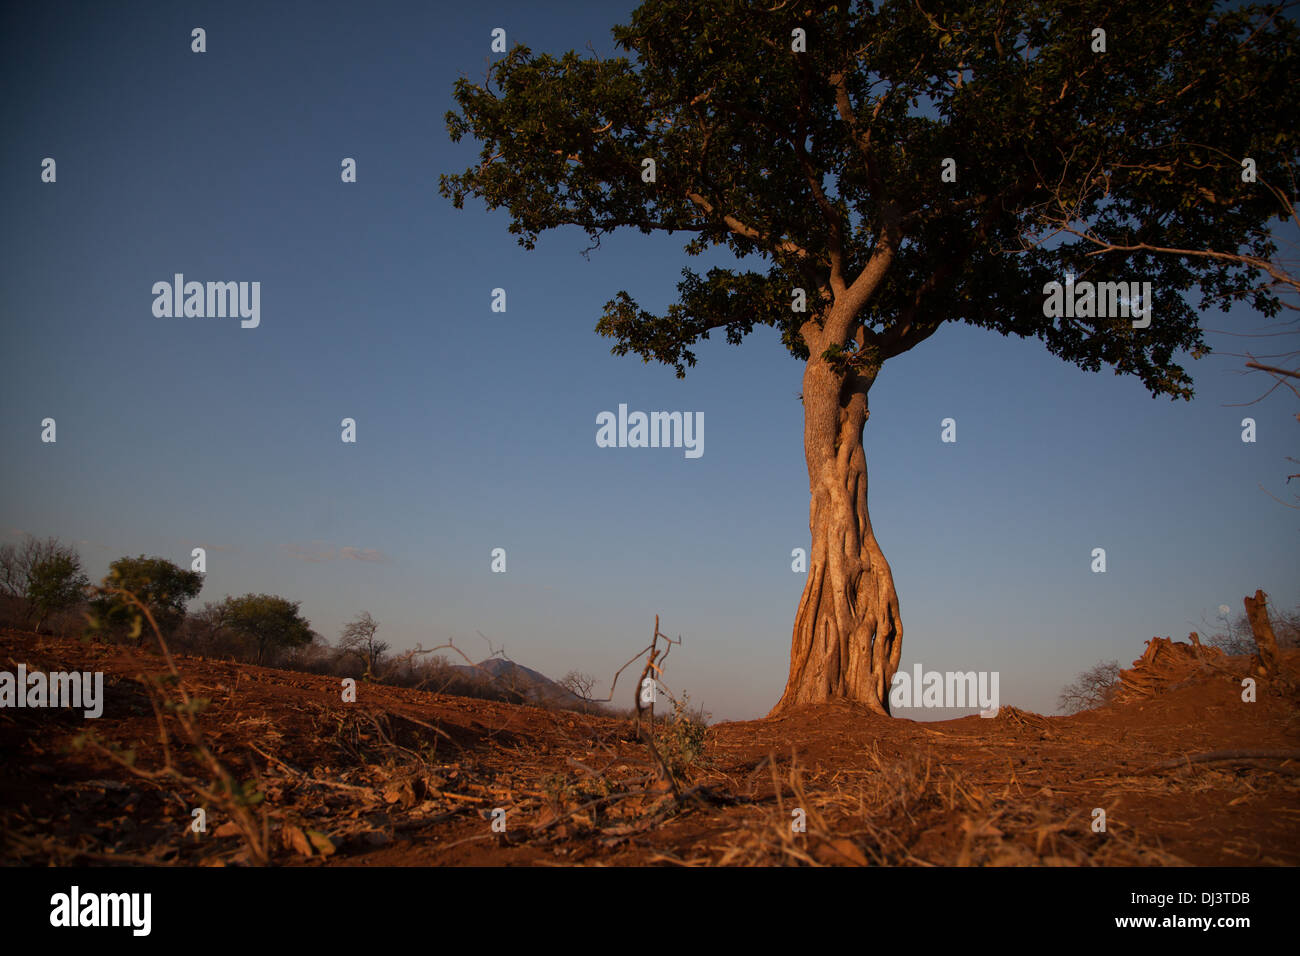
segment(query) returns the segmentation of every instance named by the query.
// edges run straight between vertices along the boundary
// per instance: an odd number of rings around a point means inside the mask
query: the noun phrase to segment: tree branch
[[[713,204],[697,192],[691,191],[685,196],[708,215],[715,216],[725,223],[731,232],[755,242],[773,251],[791,254],[802,260],[812,259],[810,253],[800,245],[792,240],[778,240],[764,232],[743,222],[733,215],[716,210]]]

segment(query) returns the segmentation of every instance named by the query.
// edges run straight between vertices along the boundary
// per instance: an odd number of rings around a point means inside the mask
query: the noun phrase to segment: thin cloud
[[[310,562],[320,562],[333,560],[336,555],[335,550],[331,547],[317,542],[313,542],[307,545],[302,545],[293,543],[282,545],[283,549],[293,557]]]
[[[372,548],[360,548],[345,546],[339,550],[339,557],[343,559],[355,560],[367,562],[383,562],[387,558],[379,551]]]
[[[187,548],[202,547],[209,552],[226,552],[234,549],[230,546],[223,546],[194,541],[186,541],[182,540],[178,543]]]
[[[331,561],[336,559],[378,563],[386,561],[387,557],[379,550],[372,548],[362,548],[351,546],[344,546],[337,549],[331,545],[321,542],[312,542],[305,544],[290,543],[282,546],[283,550],[290,555],[300,560],[315,563]]]

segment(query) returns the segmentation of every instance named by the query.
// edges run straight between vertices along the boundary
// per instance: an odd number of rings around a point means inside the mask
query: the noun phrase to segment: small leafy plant
[[[671,773],[680,780],[694,767],[704,763],[705,741],[709,715],[699,710],[692,712],[689,706],[689,696],[683,693],[679,699],[674,700],[672,714],[657,727],[656,743]]]

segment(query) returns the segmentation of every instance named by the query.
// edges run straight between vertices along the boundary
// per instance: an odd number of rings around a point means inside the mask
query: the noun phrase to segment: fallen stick
[[[1280,760],[1300,760],[1300,750],[1219,750],[1192,755],[1185,755],[1181,757],[1156,763],[1127,775],[1140,775],[1167,769],[1174,769],[1195,764],[1241,760],[1275,759]],[[1295,774],[1300,772],[1287,768],[1279,768],[1286,772]]]
[[[270,754],[253,744],[249,743],[250,748],[267,759],[273,761],[291,773],[298,781],[337,789],[367,793],[373,796],[378,796],[378,791],[372,787],[359,786],[315,777],[288,763],[280,758]]]

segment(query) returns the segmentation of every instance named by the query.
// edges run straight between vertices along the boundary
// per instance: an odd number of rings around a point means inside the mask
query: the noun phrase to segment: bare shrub
[[[1221,618],[1220,629],[1205,640],[1209,645],[1218,648],[1228,655],[1253,655],[1257,650],[1252,630],[1244,610],[1229,622]],[[1280,611],[1270,607],[1269,616],[1277,643],[1279,648],[1300,648],[1300,605],[1289,611]]]
[[[1088,670],[1083,672],[1072,682],[1064,687],[1058,701],[1058,706],[1069,715],[1111,703],[1118,686],[1120,667],[1117,660],[1101,661]]]

